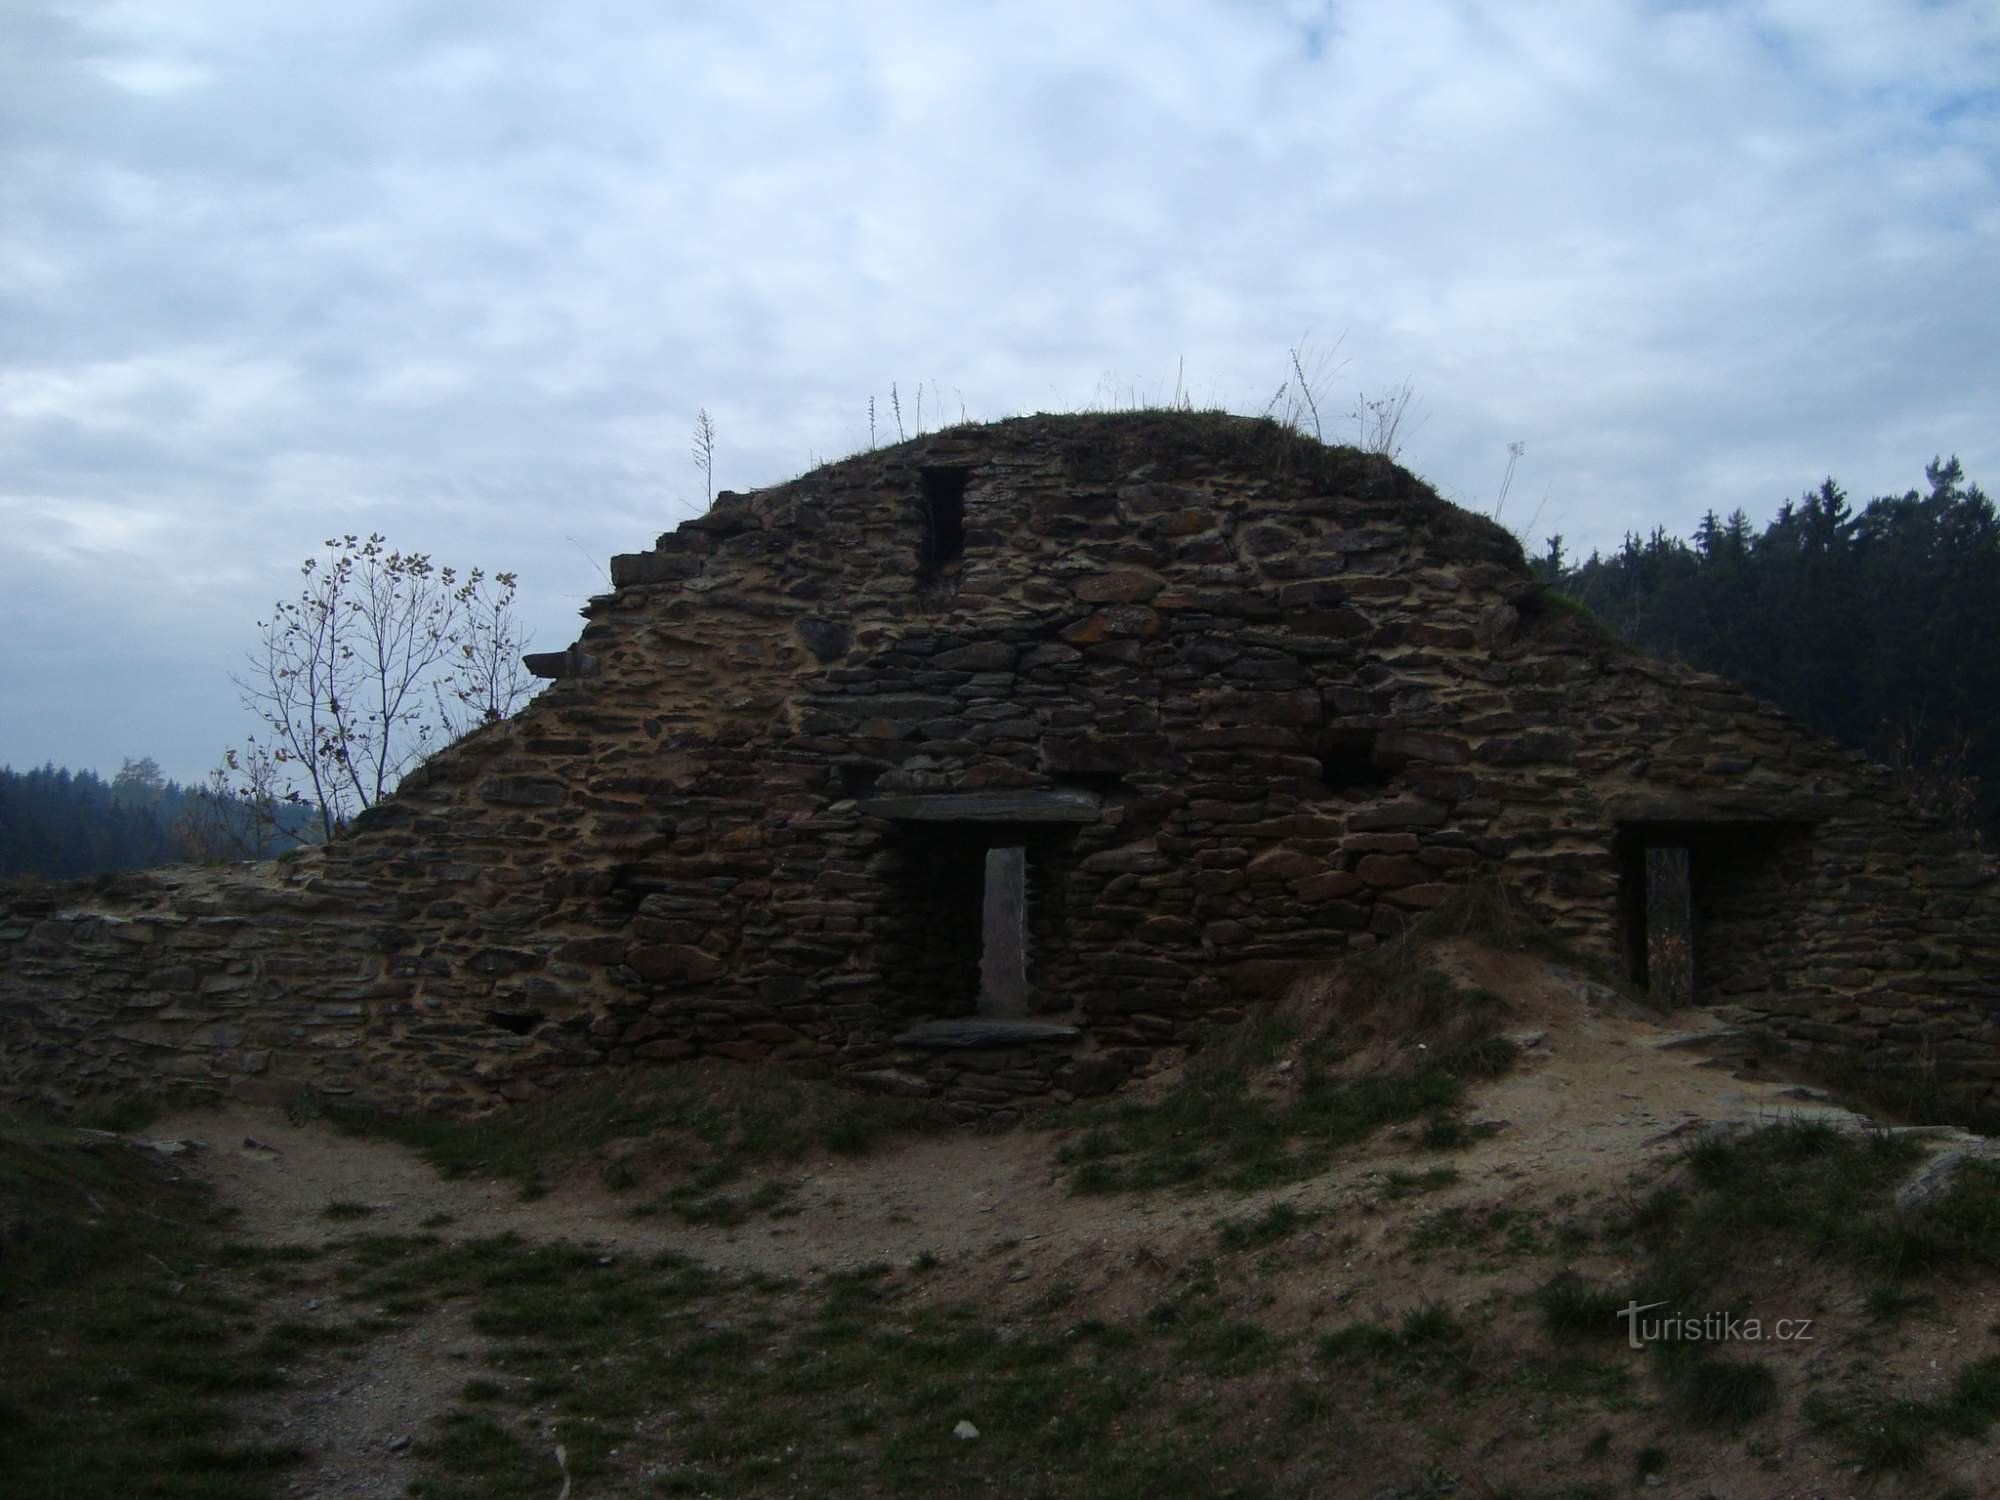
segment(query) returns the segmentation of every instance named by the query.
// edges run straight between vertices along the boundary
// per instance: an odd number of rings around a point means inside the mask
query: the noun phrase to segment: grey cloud
[[[1634,8],[1432,4],[939,7],[420,6],[383,3],[12,9],[1,20],[0,179],[0,622],[25,648],[0,677],[0,759],[107,764],[145,747],[32,707],[83,687],[137,704],[190,776],[245,729],[225,682],[233,645],[326,531],[380,527],[400,544],[521,572],[541,644],[565,644],[602,555],[644,543],[699,492],[685,434],[697,404],[721,422],[720,484],[770,483],[866,441],[866,400],[926,382],[926,415],[981,415],[1169,394],[1181,363],[1196,398],[1261,407],[1303,330],[1347,359],[1322,393],[1332,436],[1357,392],[1413,380],[1423,405],[1404,457],[1467,503],[1490,502],[1511,439],[1529,444],[1509,513],[1587,545],[1740,504],[1761,515],[1829,469],[1859,492],[1907,486],[1931,449],[1954,449],[1994,484],[1996,181],[2000,39],[1989,7],[1772,4]]]

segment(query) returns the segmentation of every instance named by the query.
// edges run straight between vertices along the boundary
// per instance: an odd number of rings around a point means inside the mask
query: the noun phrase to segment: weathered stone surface
[[[697,1049],[692,1043],[674,1039],[663,1039],[645,1043],[632,1049],[634,1056],[643,1060],[657,1062],[669,1062],[682,1060],[696,1055]]]
[[[702,561],[697,557],[649,552],[613,556],[610,561],[610,574],[614,588],[663,582],[694,577],[701,571]]]
[[[1072,588],[1077,598],[1086,602],[1127,604],[1143,602],[1159,592],[1162,580],[1154,576],[1133,571],[1120,571],[1089,576],[1076,581]]]
[[[1080,1096],[1098,1095],[1111,1091],[1128,1075],[1129,1068],[1111,1057],[1101,1055],[1076,1058],[1054,1074],[1055,1086]]]
[[[1392,729],[1379,734],[1375,741],[1375,756],[1380,762],[1391,763],[1418,760],[1448,765],[1461,764],[1469,758],[1470,752],[1466,742],[1458,737],[1409,729]]]
[[[345,1090],[400,1108],[474,1107],[545,1092],[582,1067],[721,1056],[931,1095],[967,1116],[1103,1089],[1242,1010],[1257,986],[1390,937],[1470,880],[1500,880],[1511,902],[1587,954],[1618,961],[1620,892],[1637,846],[1676,837],[1692,848],[1704,891],[1700,984],[1749,1030],[1850,1059],[1928,1050],[1954,1099],[2000,1108],[2000,890],[1978,850],[1906,808],[1886,776],[1711,677],[1618,653],[1538,600],[1512,539],[1376,459],[1333,448],[1262,463],[1272,432],[1152,415],[1020,421],[917,439],[715,507],[615,566],[574,647],[534,658],[552,685],[519,715],[439,754],[336,844],[275,865],[121,876],[104,887],[0,889],[0,1092],[79,1092],[171,1076],[221,1097],[238,1088]],[[1023,850],[1014,904],[1026,961],[1019,1016],[980,1015],[983,893],[990,850]],[[939,560],[924,521],[939,474],[964,485],[963,555]],[[925,1022],[976,1041],[931,1045]]]
[[[1163,735],[1094,735],[1060,736],[1050,735],[1042,738],[1040,759],[1044,770],[1060,773],[1125,771],[1172,764],[1176,760],[1170,739]]]
[[[526,670],[535,677],[552,680],[588,676],[595,670],[595,660],[587,653],[575,647],[561,652],[530,653],[523,656],[522,663]]]
[[[977,643],[942,653],[934,659],[934,665],[942,669],[981,672],[1012,670],[1018,654],[1016,648],[1003,642],[994,641]]]
[[[1075,1041],[1083,1034],[1076,1026],[1042,1023],[982,1021],[937,1021],[904,1032],[895,1039],[900,1044],[927,1048],[954,1049],[982,1048]]]
[[[932,1085],[921,1076],[893,1069],[859,1071],[851,1075],[852,1083],[869,1091],[906,1097],[927,1097],[934,1091]]]
[[[481,783],[478,794],[488,802],[510,805],[553,806],[563,802],[569,794],[569,788],[561,781],[553,777],[516,776],[496,778]]]
[[[1041,791],[960,793],[877,798],[862,804],[862,811],[873,817],[921,822],[1075,823],[1095,823],[1100,815],[1099,799],[1089,792]]]
[[[1554,731],[1531,731],[1517,736],[1496,736],[1481,743],[1476,752],[1478,760],[1497,765],[1524,765],[1547,761],[1562,761],[1570,759],[1579,747],[1575,737]]]
[[[1440,804],[1414,799],[1389,802],[1357,812],[1348,819],[1348,826],[1357,831],[1441,826],[1449,820],[1450,809]]]
[[[806,618],[794,622],[793,627],[800,639],[819,662],[832,662],[844,656],[853,644],[853,630],[844,622],[813,618]]]
[[[1368,855],[1361,859],[1355,872],[1364,884],[1392,888],[1426,882],[1432,872],[1418,860],[1391,855]]]
[[[1082,861],[1082,869],[1096,874],[1135,874],[1165,872],[1175,867],[1172,857],[1153,843],[1136,843],[1091,854]]]
[[[1247,871],[1253,878],[1265,878],[1290,881],[1318,874],[1325,870],[1325,862],[1321,859],[1289,849],[1273,849],[1257,855],[1248,862]]]
[[[673,985],[690,985],[714,978],[725,972],[727,967],[723,960],[698,948],[684,945],[653,945],[633,948],[626,956],[626,964],[642,979],[650,983]]]
[[[1311,904],[1348,897],[1363,889],[1369,882],[1359,874],[1347,872],[1329,872],[1296,882],[1293,887],[1294,894],[1301,902]]]

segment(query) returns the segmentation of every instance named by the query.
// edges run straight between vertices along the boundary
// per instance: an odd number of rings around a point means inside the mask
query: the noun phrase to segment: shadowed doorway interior
[[[1734,995],[1783,989],[1785,981],[1784,935],[1795,919],[1799,892],[1808,875],[1812,851],[1812,826],[1800,821],[1621,821],[1617,834],[1618,897],[1628,976],[1664,1006],[1709,1005]]]
[[[1649,846],[1644,853],[1646,971],[1650,993],[1663,1005],[1680,1008],[1694,1002],[1695,930],[1689,849],[1684,846]]]

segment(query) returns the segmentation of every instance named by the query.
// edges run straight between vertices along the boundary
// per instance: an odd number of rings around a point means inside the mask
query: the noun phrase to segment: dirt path
[[[190,1166],[242,1212],[248,1237],[275,1244],[324,1244],[355,1233],[411,1234],[436,1226],[440,1214],[452,1239],[513,1232],[534,1240],[568,1239],[635,1251],[673,1250],[720,1269],[803,1275],[932,1253],[951,1259],[985,1253],[1003,1241],[1020,1240],[1042,1259],[1115,1241],[1157,1241],[1281,1199],[1319,1208],[1373,1192],[1382,1174],[1411,1153],[1392,1138],[1356,1146],[1321,1177],[1261,1193],[1204,1192],[1078,1197],[1069,1191],[1054,1159],[1058,1137],[1044,1130],[968,1131],[906,1139],[861,1156],[823,1156],[774,1173],[792,1183],[795,1215],[728,1228],[687,1225],[667,1215],[633,1216],[634,1196],[611,1193],[591,1174],[551,1182],[547,1196],[526,1202],[509,1180],[442,1179],[413,1152],[389,1142],[346,1136],[320,1121],[294,1128],[277,1109],[235,1107],[177,1114],[162,1120],[152,1135],[197,1142]],[[1471,1112],[1504,1128],[1450,1157],[1464,1185],[1428,1200],[1432,1206],[1522,1177],[1562,1180],[1575,1192],[1624,1176],[1649,1155],[1677,1149],[1677,1136],[1706,1121],[1763,1121],[1803,1113],[1853,1120],[1787,1080],[1746,1081],[1715,1062],[1698,1038],[1720,1031],[1704,1011],[1645,1019],[1605,987],[1568,979],[1530,959],[1482,953],[1470,977],[1510,997],[1513,1034],[1526,1044],[1516,1070],[1472,1089]],[[363,1220],[329,1219],[326,1208],[337,1201],[368,1206]]]
[[[1213,1248],[1216,1223],[1282,1199],[1321,1215],[1309,1233],[1340,1245],[1323,1278],[1294,1292],[1321,1305],[1390,1305],[1437,1292],[1437,1269],[1413,1265],[1405,1250],[1414,1221],[1457,1203],[1589,1195],[1623,1185],[1643,1162],[1677,1151],[1690,1128],[1709,1121],[1766,1121],[1799,1112],[1839,1114],[1783,1080],[1745,1081],[1688,1039],[1719,1030],[1704,1012],[1648,1019],[1614,993],[1525,958],[1479,951],[1461,957],[1469,978],[1509,997],[1522,1065],[1472,1092],[1472,1117],[1502,1123],[1498,1132],[1448,1156],[1421,1154],[1396,1131],[1344,1153],[1324,1175],[1266,1192],[1073,1196],[1056,1167],[1057,1136],[1045,1130],[971,1131],[906,1139],[859,1157],[817,1157],[782,1171],[796,1214],[727,1228],[687,1225],[669,1215],[633,1216],[633,1195],[613,1195],[593,1174],[551,1183],[547,1196],[524,1202],[512,1181],[444,1180],[407,1148],[344,1135],[318,1121],[294,1128],[279,1110],[240,1108],[176,1114],[151,1134],[198,1143],[183,1160],[242,1213],[241,1237],[267,1244],[324,1245],[354,1234],[438,1233],[455,1240],[512,1232],[534,1241],[587,1241],[619,1253],[671,1250],[718,1269],[800,1277],[877,1262],[905,1264],[926,1250],[951,1266],[953,1294],[982,1297],[1002,1319],[1059,1282],[1102,1317],[1144,1307],[1174,1266]],[[323,1497],[399,1493],[408,1475],[398,1444],[423,1434],[477,1366],[481,1341],[449,1311],[367,1345],[354,1364],[321,1373],[269,1403],[261,1419],[308,1447],[316,1463],[293,1493]],[[1443,1190],[1400,1201],[1383,1192],[1387,1172],[1446,1163],[1460,1176]],[[366,1205],[366,1217],[328,1218],[331,1203]]]

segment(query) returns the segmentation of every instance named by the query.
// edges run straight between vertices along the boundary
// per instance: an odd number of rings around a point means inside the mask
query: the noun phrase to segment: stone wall
[[[535,661],[559,679],[522,713],[441,755],[339,843],[278,866],[162,872],[0,895],[0,1084],[76,1092],[160,1073],[218,1092],[351,1092],[404,1106],[529,1097],[582,1067],[711,1054],[823,1073],[988,1114],[1107,1088],[1309,966],[1376,943],[1484,871],[1575,946],[1622,961],[1647,842],[1693,849],[1702,993],[1776,1036],[1828,1053],[1921,1052],[1973,1104],[2000,1089],[2000,900],[1974,849],[1902,805],[1884,772],[1810,735],[1725,682],[1625,653],[1536,592],[1511,538],[1382,461],[1235,418],[1140,416],[1023,420],[920,439],[716,505],[613,568],[574,648]],[[993,846],[1027,850],[1029,1017],[978,1017],[980,862]]]

